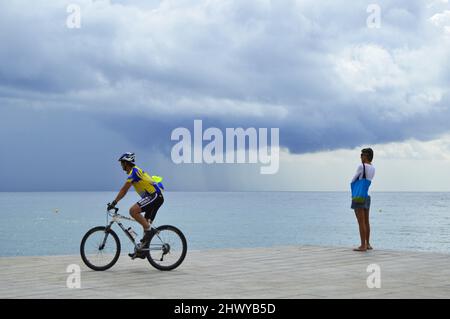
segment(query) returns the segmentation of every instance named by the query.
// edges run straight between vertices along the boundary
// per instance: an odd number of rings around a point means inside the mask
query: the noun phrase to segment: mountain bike
[[[136,235],[129,227],[127,230],[120,220],[124,220],[136,222],[134,219],[118,214],[118,208],[114,207],[106,211],[106,226],[98,226],[91,229],[86,233],[82,239],[80,246],[80,252],[83,262],[90,268],[97,271],[103,271],[109,269],[116,263],[119,258],[121,250],[121,244],[118,235],[112,229],[114,222],[118,225],[134,245],[135,252],[139,251],[141,255],[144,254],[150,264],[158,270],[167,271],[177,268],[183,261],[187,252],[187,244],[186,239],[182,232],[176,227],[169,225],[165,225],[155,228],[152,226],[152,234],[148,248],[140,248],[139,243],[135,241]]]

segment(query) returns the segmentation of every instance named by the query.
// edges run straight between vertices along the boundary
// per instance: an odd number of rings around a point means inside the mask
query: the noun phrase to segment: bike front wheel
[[[178,267],[183,261],[187,252],[187,242],[185,237],[179,229],[173,226],[168,225],[164,225],[157,228],[155,233],[151,238],[147,258],[151,265],[157,269],[164,271],[172,270]]]
[[[103,226],[100,226],[93,228],[86,233],[83,238],[80,245],[80,252],[83,262],[90,268],[97,271],[103,271],[112,267],[117,261],[120,255],[121,248],[120,241],[116,233],[112,230]]]

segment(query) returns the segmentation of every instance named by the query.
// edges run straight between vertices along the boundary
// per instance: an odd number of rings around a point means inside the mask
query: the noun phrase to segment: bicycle
[[[107,226],[98,226],[91,229],[83,236],[80,246],[80,252],[83,262],[90,268],[97,271],[103,271],[109,269],[116,263],[119,258],[121,250],[121,244],[118,236],[111,228],[114,223],[117,223],[122,230],[134,245],[135,252],[139,250],[147,259],[152,266],[159,270],[166,271],[172,270],[178,267],[183,261],[187,252],[187,244],[186,239],[182,232],[177,228],[171,225],[165,225],[155,228],[152,226],[152,234],[148,248],[140,249],[133,235],[125,227],[119,220],[126,220],[136,222],[134,219],[118,214],[118,208],[114,207],[112,212],[107,209],[106,216]],[[112,220],[109,222],[109,216]]]

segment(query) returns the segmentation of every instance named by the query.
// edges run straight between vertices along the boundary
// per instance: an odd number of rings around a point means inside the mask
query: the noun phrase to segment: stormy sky
[[[450,190],[450,107],[450,65],[450,6],[447,0],[344,1],[288,0],[227,0],[111,1],[101,0],[48,1],[0,1],[0,178],[2,191],[111,190],[119,188],[124,178],[117,161],[118,156],[125,151],[136,151],[139,164],[151,172],[164,176],[171,190],[345,190],[358,162],[360,147],[372,146],[375,150],[379,182],[373,186],[379,190]],[[169,155],[173,144],[169,136],[176,127],[193,128],[194,119],[202,119],[206,127],[280,128],[281,161],[279,173],[273,176],[259,175],[259,165],[241,164],[201,165],[173,163]],[[375,3],[380,9],[379,29],[367,27],[368,6]],[[80,28],[68,28],[69,4],[77,4],[80,9]]]

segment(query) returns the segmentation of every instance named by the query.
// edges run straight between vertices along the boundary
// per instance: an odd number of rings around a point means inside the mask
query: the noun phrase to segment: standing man
[[[373,249],[370,244],[370,228],[369,215],[371,199],[369,195],[364,201],[360,203],[352,201],[351,207],[355,212],[356,217],[358,222],[361,244],[359,247],[354,249],[354,251],[365,251]],[[352,180],[352,183],[358,180],[362,179],[366,179],[372,181],[375,174],[375,168],[372,164],[373,156],[374,154],[372,148],[366,148],[362,149],[360,157],[361,159],[361,163],[358,167],[356,172]]]

